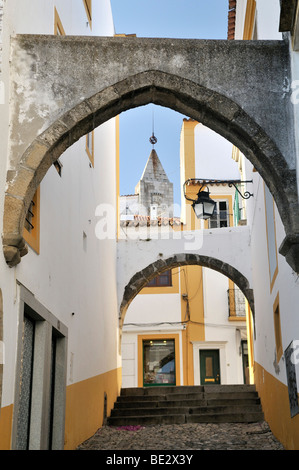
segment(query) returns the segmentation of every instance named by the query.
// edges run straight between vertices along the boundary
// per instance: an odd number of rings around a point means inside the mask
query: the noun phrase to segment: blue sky
[[[227,39],[228,0],[111,0],[112,10],[116,34],[135,34],[139,37],[163,37],[199,39]],[[141,176],[152,147],[149,141],[154,123],[154,131],[158,141],[155,148],[169,178],[174,184],[174,202],[180,205],[179,158],[179,144],[180,132],[183,118],[187,117],[166,108],[150,104],[120,114],[120,194],[134,194],[135,187]]]

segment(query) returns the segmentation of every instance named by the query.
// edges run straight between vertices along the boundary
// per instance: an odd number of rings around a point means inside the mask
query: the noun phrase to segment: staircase
[[[142,388],[130,388],[122,389],[108,420],[110,426],[146,425],[163,424],[206,423],[227,423],[239,422],[245,423],[263,421],[264,417],[259,398],[254,385],[210,385],[208,386],[177,386]]]

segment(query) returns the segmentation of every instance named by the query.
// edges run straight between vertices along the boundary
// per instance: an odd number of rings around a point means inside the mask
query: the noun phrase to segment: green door
[[[200,373],[201,385],[216,384],[220,384],[220,367],[219,354],[219,350],[200,350]]]

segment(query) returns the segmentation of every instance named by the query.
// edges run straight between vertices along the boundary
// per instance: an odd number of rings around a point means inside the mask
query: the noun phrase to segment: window
[[[148,283],[146,287],[155,287],[172,286],[172,280],[171,271],[169,270],[157,276]]]
[[[89,158],[92,166],[94,167],[94,130],[86,135],[86,151]]]
[[[277,363],[278,363],[283,353],[282,343],[281,326],[280,316],[279,299],[279,295],[277,295],[274,305],[273,309],[274,313],[274,325],[275,339],[276,347]]]
[[[217,201],[216,204],[215,210],[213,215],[209,220],[209,228],[215,228],[228,227],[229,225],[229,220],[228,201]]]
[[[274,201],[272,196],[267,186],[264,184],[265,205],[266,225],[267,244],[268,252],[269,269],[270,281],[270,291],[272,291],[278,272],[277,248],[276,241],[276,227],[275,220]]]
[[[39,186],[31,202],[28,210],[26,215],[23,236],[25,240],[32,249],[37,253],[39,253],[40,224],[40,188]]]
[[[246,318],[246,305],[245,298],[241,290],[235,287],[233,288],[228,289],[228,300],[229,318],[234,317],[241,317]]]
[[[92,27],[92,0],[83,0],[83,2],[85,7],[86,13],[90,27],[91,29]]]
[[[163,339],[159,340],[143,340],[143,382],[144,386],[163,385],[176,385],[175,372],[175,339]]]

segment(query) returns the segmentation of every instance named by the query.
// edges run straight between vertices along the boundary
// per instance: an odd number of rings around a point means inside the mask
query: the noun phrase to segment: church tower
[[[141,178],[137,184],[134,192],[139,195],[139,211],[140,215],[149,216],[153,220],[159,217],[173,218],[173,183],[170,182],[167,176],[155,149],[154,150],[154,145],[157,141],[156,137],[153,134],[149,141],[153,144],[153,146]]]

